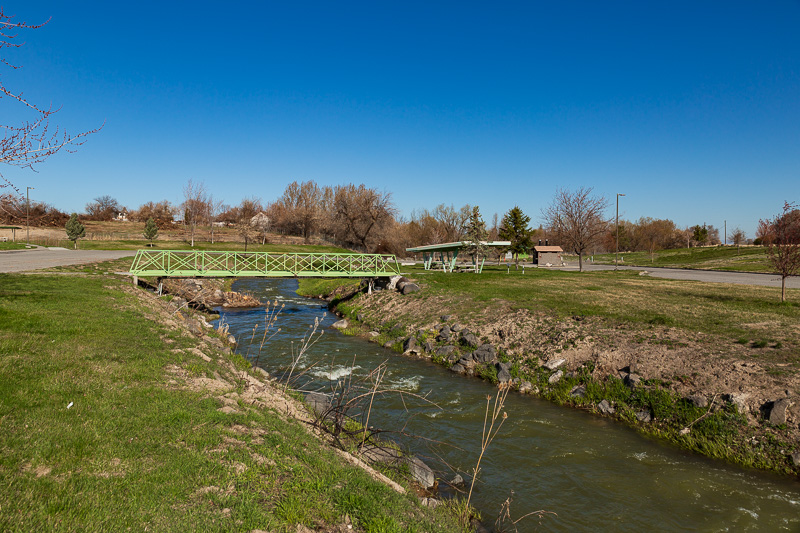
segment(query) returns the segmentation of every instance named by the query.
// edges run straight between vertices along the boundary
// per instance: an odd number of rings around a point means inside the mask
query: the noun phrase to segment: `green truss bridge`
[[[280,253],[258,252],[138,250],[129,272],[135,276],[172,277],[387,277],[399,274],[399,267],[395,255],[343,253]]]

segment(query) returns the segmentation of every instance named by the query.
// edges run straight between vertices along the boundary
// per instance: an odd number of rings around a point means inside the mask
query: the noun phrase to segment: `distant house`
[[[114,220],[127,222],[128,220],[128,214],[126,209],[123,209],[122,211],[118,213],[114,219]]]
[[[540,267],[548,264],[561,266],[563,262],[562,253],[564,252],[560,246],[534,246],[534,260]]]

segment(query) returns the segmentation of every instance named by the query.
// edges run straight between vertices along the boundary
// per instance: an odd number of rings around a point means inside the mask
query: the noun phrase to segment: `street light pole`
[[[617,270],[618,266],[619,242],[619,196],[625,196],[625,194],[617,193],[616,198],[616,241],[615,264],[615,270]]]
[[[29,246],[30,237],[29,214],[29,209],[30,205],[29,198],[29,191],[35,187],[28,186],[26,189],[26,229],[27,233],[26,242],[26,246]]]

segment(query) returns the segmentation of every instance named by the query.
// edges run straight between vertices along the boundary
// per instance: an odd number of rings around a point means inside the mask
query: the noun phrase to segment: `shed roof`
[[[534,250],[537,252],[563,252],[563,249],[559,246],[534,246]]]

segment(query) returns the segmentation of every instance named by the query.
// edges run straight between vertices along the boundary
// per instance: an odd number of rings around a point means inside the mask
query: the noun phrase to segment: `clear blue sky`
[[[55,122],[75,132],[106,125],[74,154],[60,153],[38,167],[38,173],[5,167],[2,172],[19,186],[34,186],[33,197],[68,211],[81,211],[93,197],[109,194],[133,209],[147,200],[181,201],[181,189],[189,178],[205,182],[212,194],[232,204],[251,194],[272,202],[290,181],[312,179],[321,184],[361,183],[391,192],[402,214],[441,203],[478,204],[487,221],[517,204],[538,223],[556,188],[592,187],[610,199],[610,217],[616,192],[621,194],[621,217],[671,218],[681,226],[702,223],[742,227],[752,238],[757,220],[778,213],[785,200],[800,201],[800,5],[799,1],[739,2],[327,2],[77,1],[5,2],[5,11],[31,23],[53,18],[43,29],[24,32],[25,47],[5,54],[23,70],[2,70],[3,84],[41,105],[62,106]],[[24,116],[20,107],[2,99],[3,124]]]

